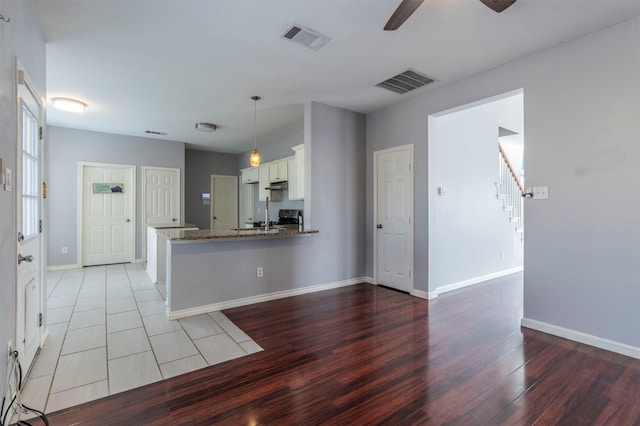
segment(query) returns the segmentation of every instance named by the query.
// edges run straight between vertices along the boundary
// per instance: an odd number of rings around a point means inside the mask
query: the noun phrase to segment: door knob
[[[176,218],[172,218],[172,222],[176,222],[178,220]]]
[[[20,242],[24,240],[25,238],[23,234],[21,233],[23,232],[18,232],[18,241]]]
[[[131,220],[127,218],[126,221],[127,222],[131,222]]]
[[[32,262],[33,260],[33,255],[22,256],[21,254],[18,254],[18,264],[20,264],[24,261],[28,262]]]
[[[382,229],[383,228],[382,224],[377,224],[376,228],[378,229]]]
[[[213,219],[216,220],[218,218],[214,216]]]

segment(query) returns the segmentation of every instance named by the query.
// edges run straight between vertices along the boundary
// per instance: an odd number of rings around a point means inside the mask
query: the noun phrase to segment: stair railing
[[[515,172],[508,159],[500,143],[498,143],[499,153],[499,182],[497,182],[497,197],[503,200],[503,206],[504,210],[509,212],[511,221],[514,222],[516,231],[523,232],[523,197],[524,189],[519,177]]]

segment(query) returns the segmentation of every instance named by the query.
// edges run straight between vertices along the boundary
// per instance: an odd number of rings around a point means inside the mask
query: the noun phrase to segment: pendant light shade
[[[261,158],[259,153],[257,150],[257,101],[261,99],[259,96],[252,96],[251,98],[254,102],[254,149],[250,156],[250,166],[256,167],[260,165]]]
[[[251,154],[250,157],[250,165],[256,167],[260,165],[260,161],[261,161],[260,155],[256,148],[254,149]]]

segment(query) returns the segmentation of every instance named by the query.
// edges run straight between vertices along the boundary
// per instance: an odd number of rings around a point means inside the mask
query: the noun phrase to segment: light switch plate
[[[533,187],[533,199],[549,199],[549,193],[548,186],[542,186],[538,187]]]

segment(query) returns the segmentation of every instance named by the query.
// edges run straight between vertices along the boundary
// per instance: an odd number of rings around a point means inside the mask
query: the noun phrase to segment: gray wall
[[[48,160],[50,172],[48,183],[50,211],[52,225],[49,230],[49,266],[66,265],[75,265],[78,260],[77,240],[78,180],[78,162],[93,162],[136,165],[136,206],[135,255],[136,259],[142,259],[143,213],[141,208],[142,190],[142,175],[141,166],[151,166],[180,168],[183,195],[185,177],[184,143],[87,131],[49,126],[49,140],[50,150]],[[68,254],[62,254],[60,249],[64,246],[68,247]],[[184,213],[184,196],[180,206]]]
[[[201,198],[203,192],[210,193],[210,176],[213,174],[218,175],[239,176],[239,171],[237,167],[238,155],[194,150],[185,150],[185,221],[189,223],[197,225],[202,229],[206,229],[210,228],[210,205],[203,205]]]
[[[45,44],[32,3],[28,1],[2,1],[1,13],[7,18],[12,19],[10,23],[0,22],[0,157],[4,159],[7,167],[15,171],[15,129],[16,125],[14,87],[14,57],[18,57],[42,97],[45,95]],[[3,389],[6,382],[7,370],[6,346],[8,341],[13,339],[15,312],[15,276],[16,254],[15,247],[17,232],[15,225],[15,193],[5,191],[3,186],[0,187],[0,340],[3,350],[0,359],[0,378]],[[43,220],[47,223],[46,210],[46,199],[43,203]],[[43,176],[46,178],[46,164]]]
[[[468,110],[464,110],[429,119],[430,155],[429,173],[430,181],[429,189],[431,204],[429,225],[431,233],[432,258],[428,281],[436,288],[522,266],[523,246],[520,236],[515,230],[514,224],[510,222],[508,213],[503,210],[503,201],[497,199],[495,182],[499,181],[498,154],[498,125],[495,120]],[[445,194],[438,194],[438,187],[447,189]]]
[[[365,115],[316,103],[309,103],[305,106],[309,120],[309,139],[305,141],[305,149],[313,152],[309,169],[313,198],[307,201],[314,217],[312,227],[321,232],[307,237],[273,240],[201,243],[174,246],[172,261],[172,273],[181,273],[184,277],[177,284],[170,308],[175,310],[275,292],[363,277],[365,267],[364,228],[365,198],[362,189],[365,184],[365,167],[362,160],[365,150]],[[256,278],[256,269],[259,265],[264,268],[264,278]]]
[[[410,143],[416,143],[415,266],[416,289],[435,290],[434,283],[428,282],[428,228],[427,171],[428,115],[524,87],[525,135],[525,166],[528,186],[549,185],[550,200],[528,200],[525,205],[524,316],[530,319],[640,348],[640,214],[640,193],[637,176],[640,166],[640,18],[620,24],[405,101],[367,116],[367,273],[372,274],[372,160],[374,150]]]

